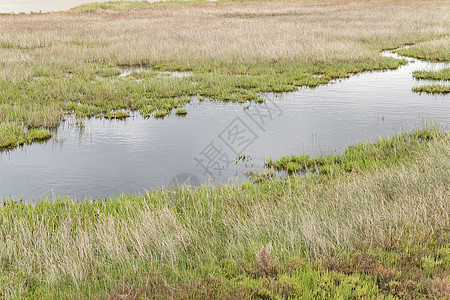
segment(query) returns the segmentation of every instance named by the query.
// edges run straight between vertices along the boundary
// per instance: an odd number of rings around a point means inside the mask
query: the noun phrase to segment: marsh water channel
[[[342,153],[348,145],[364,141],[369,141],[418,128],[433,122],[447,130],[450,125],[450,102],[448,96],[440,95],[416,94],[411,91],[412,87],[430,82],[415,80],[411,75],[413,70],[437,70],[449,65],[444,64],[410,60],[408,64],[395,70],[363,73],[316,88],[299,88],[297,92],[278,94],[263,94],[264,103],[247,105],[193,100],[186,108],[188,114],[183,118],[173,114],[163,119],[146,118],[136,115],[124,121],[97,119],[85,119],[81,126],[70,118],[63,122],[51,140],[44,143],[29,145],[10,151],[0,153],[0,195],[5,199],[32,201],[66,195],[82,198],[106,197],[123,193],[137,193],[168,186],[173,178],[183,181],[187,173],[205,183],[238,182],[246,179],[244,171],[264,171],[264,161],[270,158],[278,158],[284,155],[306,153],[312,156],[334,153]],[[245,159],[236,162],[238,155],[246,155]],[[386,51],[383,55],[396,56]]]

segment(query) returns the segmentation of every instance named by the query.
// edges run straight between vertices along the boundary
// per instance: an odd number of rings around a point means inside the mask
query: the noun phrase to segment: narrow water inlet
[[[158,70],[148,67],[143,67],[125,66],[121,66],[120,68],[121,72],[118,77],[125,77],[129,76],[133,74],[150,73],[156,73],[157,76],[162,77],[177,77],[179,78],[192,76],[193,74],[192,72],[170,71],[162,71]]]
[[[414,70],[440,70],[449,64],[425,62],[409,58],[409,63],[396,70],[363,73],[326,85],[315,88],[301,88],[295,92],[276,95],[271,93],[261,95],[266,103],[246,107],[240,104],[195,101],[186,107],[187,117],[169,116],[162,120],[154,119],[145,119],[136,114],[125,121],[97,119],[85,119],[83,129],[69,121],[64,122],[50,141],[0,153],[0,195],[18,200],[21,196],[27,201],[36,201],[44,197],[67,195],[79,197],[105,197],[122,193],[134,193],[167,185],[178,174],[189,173],[206,183],[213,175],[217,182],[240,181],[245,179],[244,171],[263,171],[264,160],[291,154],[307,153],[312,156],[342,152],[347,145],[370,140],[423,127],[424,123],[436,122],[443,128],[448,129],[450,125],[450,102],[448,96],[416,94],[411,91],[412,87],[422,84],[411,76]],[[244,154],[251,159],[235,163],[238,154]],[[382,54],[401,58],[390,52],[383,52]]]

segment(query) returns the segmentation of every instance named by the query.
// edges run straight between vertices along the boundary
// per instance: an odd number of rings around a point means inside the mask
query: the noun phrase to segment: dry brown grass
[[[2,78],[13,78],[17,76],[17,65],[24,65],[48,63],[55,64],[70,64],[86,62],[104,62],[110,64],[135,64],[190,63],[212,60],[226,64],[270,62],[280,60],[295,60],[318,62],[339,60],[350,61],[363,61],[374,56],[382,48],[394,47],[432,36],[448,34],[450,6],[448,1],[292,1],[175,5],[156,6],[148,9],[125,11],[103,11],[96,13],[68,12],[39,15],[1,16],[0,61],[2,65]]]

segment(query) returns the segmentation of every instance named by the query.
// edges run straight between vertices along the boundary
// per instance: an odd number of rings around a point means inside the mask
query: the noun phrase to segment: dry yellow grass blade
[[[174,5],[152,6],[146,9],[115,11],[106,10],[95,13],[70,12],[39,15],[1,16],[0,61],[4,64],[33,61],[37,63],[49,62],[58,64],[91,61],[118,64],[155,64],[167,62],[177,63],[215,60],[227,64],[268,62],[280,60],[303,60],[317,62],[338,60],[359,61],[372,57],[382,48],[397,46],[403,43],[410,43],[427,37],[448,34],[450,6],[447,1],[434,0],[430,1],[293,1]]]

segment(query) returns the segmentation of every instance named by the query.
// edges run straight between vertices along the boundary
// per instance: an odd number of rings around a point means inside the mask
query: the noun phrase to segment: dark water
[[[243,172],[247,170],[262,170],[265,159],[290,154],[307,153],[314,155],[342,152],[347,145],[370,140],[421,127],[426,123],[438,122],[441,127],[448,129],[450,125],[450,102],[448,96],[419,95],[411,92],[412,87],[424,83],[413,79],[411,73],[417,69],[436,70],[446,65],[416,61],[393,71],[366,73],[353,76],[349,79],[313,89],[302,88],[297,92],[278,95],[264,94],[265,103],[260,105],[253,104],[245,110],[243,105],[228,103],[199,102],[195,100],[186,107],[188,114],[183,118],[172,115],[163,120],[147,119],[137,116],[124,121],[112,121],[95,119],[85,120],[82,130],[70,120],[63,123],[53,139],[43,144],[36,144],[0,154],[0,195],[17,199],[22,196],[27,201],[36,201],[43,196],[50,198],[56,195],[68,195],[83,198],[140,192],[167,185],[174,176],[181,173],[191,173],[203,181],[214,176],[218,183],[245,179]],[[244,154],[252,158],[235,164],[237,154]]]

